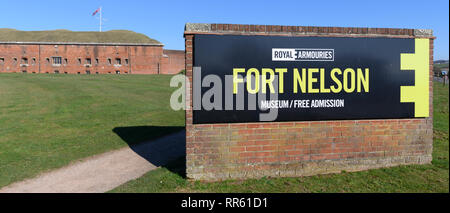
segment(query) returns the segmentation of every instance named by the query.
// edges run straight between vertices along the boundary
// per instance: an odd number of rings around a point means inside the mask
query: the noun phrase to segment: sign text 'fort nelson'
[[[287,79],[292,79],[294,80],[286,83],[293,83],[293,91],[288,91],[295,94],[298,93],[338,93],[343,92],[348,93],[359,92],[369,92],[369,68],[347,68],[343,70],[339,68],[334,68],[330,71],[326,72],[325,68],[295,68],[289,73],[287,68],[277,68],[273,69],[269,68],[260,68],[262,69],[252,68],[248,69],[242,68],[233,68],[233,93],[237,95],[239,84],[244,83],[244,79],[240,74],[244,74],[246,82],[246,89],[248,93],[254,94],[259,92],[266,93],[268,87],[270,93],[275,93],[275,89],[273,83],[277,75],[279,84],[278,93],[284,93],[285,75],[293,75]],[[332,82],[325,82],[326,74],[330,75]],[[261,79],[261,81],[251,81],[252,78]]]

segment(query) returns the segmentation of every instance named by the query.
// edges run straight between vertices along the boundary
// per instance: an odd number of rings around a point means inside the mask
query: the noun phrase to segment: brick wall
[[[168,54],[167,57],[163,57],[163,47],[160,45],[100,45],[78,44],[28,44],[0,43],[0,73],[5,72],[49,73],[56,73],[54,72],[73,74],[85,74],[88,72],[91,74],[115,74],[117,70],[122,74],[167,74],[178,73],[174,70],[184,69],[184,51],[175,51],[175,53]],[[52,57],[61,57],[61,65],[54,65]],[[169,62],[170,66],[163,66],[163,58],[166,58],[166,64]],[[90,65],[85,59],[90,59]],[[116,60],[120,58],[120,63]],[[181,57],[179,52],[182,52]]]
[[[168,50],[164,49],[163,52],[162,67],[163,73],[161,74],[176,74],[185,69],[185,51],[175,50]]]
[[[433,136],[432,115],[432,99],[433,37],[431,32],[427,30],[371,28],[312,27],[296,26],[250,25],[219,24],[187,24],[185,31],[186,67],[187,80],[191,84],[187,89],[188,97],[186,101],[189,107],[186,111],[186,159],[187,177],[200,180],[219,180],[233,178],[256,178],[266,176],[298,176],[339,172],[343,170],[354,171],[408,164],[425,164],[431,162]],[[384,37],[407,38],[425,37],[430,39],[430,113],[430,117],[425,119],[354,120],[298,122],[240,123],[218,124],[192,124],[192,99],[193,41],[195,34],[212,34],[303,36],[347,37]]]
[[[26,70],[32,72],[39,73],[39,45],[16,45],[0,44],[0,73],[7,72],[21,72],[21,70]],[[22,58],[27,58],[27,65],[23,64]],[[37,61],[33,62],[33,57]]]

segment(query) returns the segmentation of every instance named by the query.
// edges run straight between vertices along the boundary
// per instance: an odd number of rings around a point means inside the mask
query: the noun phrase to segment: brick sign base
[[[426,164],[431,162],[432,158],[433,128],[432,123],[432,87],[433,37],[431,31],[425,30],[401,29],[360,28],[312,27],[288,26],[250,25],[216,24],[187,24],[185,29],[186,65],[186,74],[191,86],[186,90],[192,98],[193,46],[193,40],[196,34],[239,35],[319,36],[332,37],[382,37],[405,38],[430,38],[430,76],[429,83],[430,99],[429,103],[430,117],[414,119],[360,120],[294,122],[203,124],[193,124],[192,115],[192,99],[188,98],[187,102],[191,107],[186,110],[186,159],[187,177],[198,180],[244,179],[264,177],[289,177],[362,170],[408,164]]]

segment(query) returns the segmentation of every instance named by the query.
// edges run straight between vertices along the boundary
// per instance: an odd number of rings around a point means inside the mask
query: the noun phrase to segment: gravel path
[[[17,182],[0,189],[0,193],[5,193],[9,192],[18,193],[24,192],[39,193],[81,193],[85,192],[94,193],[99,193],[108,191],[130,180],[136,179],[149,171],[164,165],[170,161],[185,155],[185,132],[181,131],[152,141],[141,143],[135,146],[127,147],[101,154],[81,160],[65,167],[42,174],[35,178]]]

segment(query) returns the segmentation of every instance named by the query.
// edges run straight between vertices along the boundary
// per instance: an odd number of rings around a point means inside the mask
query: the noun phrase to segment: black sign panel
[[[367,119],[408,118],[416,117],[414,102],[401,102],[401,86],[415,86],[415,71],[401,69],[401,54],[415,54],[415,39],[401,38],[361,38],[339,37],[303,37],[224,35],[195,35],[194,42],[194,72],[201,72],[198,79],[194,73],[193,84],[194,89],[193,96],[195,101],[203,102],[200,108],[193,108],[193,124],[274,121],[304,121],[327,120]],[[232,88],[233,109],[226,109],[226,88]],[[267,101],[249,98],[249,94],[257,92],[261,93],[264,87]],[[276,110],[276,116],[270,120],[261,120],[261,114],[267,113],[271,110]],[[236,103],[238,95],[244,95],[244,109],[238,109]],[[211,79],[220,79],[221,83],[204,83],[208,76],[218,76]],[[262,78],[256,86],[256,82],[250,83],[250,76]],[[204,106],[204,102],[216,102],[213,109]],[[269,100],[270,93],[278,95],[276,100]],[[217,88],[211,93],[213,86],[220,87],[221,95],[217,93]],[[263,108],[247,109],[252,104]],[[226,75],[232,76],[233,81],[226,81]],[[273,77],[274,81],[269,81]]]

